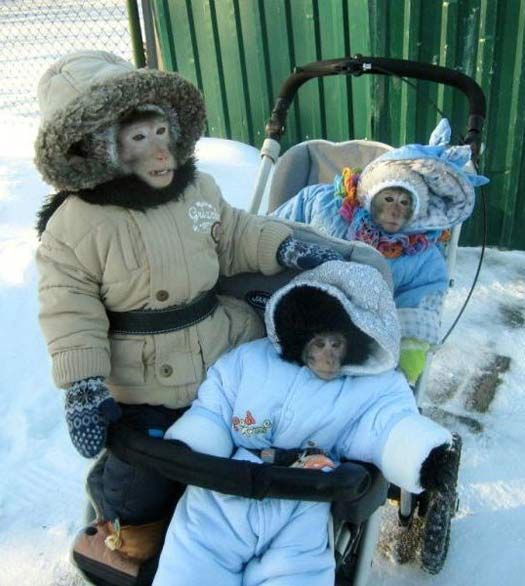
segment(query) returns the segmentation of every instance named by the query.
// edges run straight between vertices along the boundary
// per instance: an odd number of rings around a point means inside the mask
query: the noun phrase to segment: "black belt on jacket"
[[[200,322],[213,313],[219,303],[214,288],[200,295],[192,302],[183,306],[174,306],[158,310],[136,310],[125,312],[119,312],[107,311],[110,327],[110,333],[115,334],[140,335],[165,333],[180,330]]]

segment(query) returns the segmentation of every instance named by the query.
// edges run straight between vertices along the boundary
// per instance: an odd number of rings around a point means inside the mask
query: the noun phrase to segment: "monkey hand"
[[[314,469],[318,470],[326,468],[335,468],[335,463],[329,458],[323,454],[313,454],[298,459],[291,467],[299,467],[307,469]]]
[[[422,465],[420,472],[420,484],[424,490],[437,490],[441,492],[447,492],[454,489],[457,481],[457,474],[459,463],[460,451],[455,442],[452,446],[446,443],[432,449]]]
[[[311,269],[327,261],[336,260],[344,260],[343,256],[330,248],[313,243],[308,243],[295,239],[290,236],[281,243],[276,254],[277,261],[282,267],[304,270]]]
[[[66,390],[65,407],[67,424],[72,443],[80,454],[87,458],[92,458],[98,455],[105,446],[108,425],[118,420],[122,414],[120,407],[111,396],[101,377],[94,377],[75,382],[71,387]]]
[[[426,363],[426,355],[430,347],[429,343],[424,341],[410,338],[404,338],[401,343],[401,350],[399,363],[399,367],[405,376],[409,384],[414,385],[423,371]]]

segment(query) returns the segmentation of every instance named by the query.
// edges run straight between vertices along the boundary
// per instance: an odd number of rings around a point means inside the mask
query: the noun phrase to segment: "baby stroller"
[[[422,567],[430,573],[439,573],[445,561],[450,537],[450,525],[457,506],[456,486],[446,494],[423,494],[416,497],[389,485],[374,466],[357,462],[344,462],[332,473],[231,460],[195,453],[184,444],[156,439],[117,424],[110,435],[108,448],[124,461],[153,468],[175,481],[251,498],[267,497],[332,502],[333,531],[332,542],[336,564],[336,584],[362,586],[366,584],[378,537],[382,508],[388,497],[399,500],[399,520],[410,530],[412,520],[416,514],[425,520],[420,548]],[[469,103],[468,125],[464,142],[471,145],[474,161],[479,151],[485,112],[485,101],[481,88],[470,78],[454,70],[408,61],[359,57],[316,62],[297,69],[283,84],[266,128],[267,137],[261,150],[262,160],[250,211],[258,213],[273,164],[277,161],[287,113],[299,87],[308,80],[323,76],[375,74],[404,76],[433,81],[455,87],[465,94]],[[306,185],[329,181],[345,165],[361,167],[392,147],[382,143],[360,140],[336,144],[321,140],[313,140],[292,147],[277,163],[269,192],[268,211],[272,211]],[[89,556],[89,552],[80,553],[73,551],[73,560],[89,581],[102,586],[130,586],[151,584],[157,560],[148,561],[134,576],[121,570],[108,572]],[[294,275],[289,271],[272,278],[255,275],[242,275],[227,279],[219,284],[221,291],[248,300],[262,311],[265,299]],[[447,253],[450,275],[453,271],[460,228],[456,227],[448,246]],[[428,375],[429,362],[415,389],[417,400],[421,403]],[[455,448],[461,451],[461,439],[455,435]],[[97,531],[92,526],[85,531]]]

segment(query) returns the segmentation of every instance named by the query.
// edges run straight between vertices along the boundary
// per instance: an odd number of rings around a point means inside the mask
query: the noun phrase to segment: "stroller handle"
[[[319,470],[310,470],[298,468],[290,468],[214,456],[196,452],[181,441],[153,438],[121,422],[110,425],[108,437],[108,449],[121,460],[135,466],[152,469],[167,478],[180,483],[193,485],[223,493],[250,498],[260,499],[268,497],[322,502],[343,501],[350,503],[365,497],[376,475],[374,466],[360,462],[344,462],[329,474]]]
[[[283,83],[281,87],[269,120],[266,126],[266,136],[279,142],[284,132],[287,113],[297,91],[306,81],[319,77],[338,75],[348,75],[359,76],[365,74],[394,75],[436,82],[454,87],[460,90],[467,97],[469,105],[469,113],[466,134],[463,141],[471,146],[474,160],[478,156],[481,144],[481,135],[486,113],[486,102],[484,94],[477,82],[467,75],[449,68],[414,61],[369,57],[357,55],[353,57],[312,62],[304,66],[296,67],[293,72]]]

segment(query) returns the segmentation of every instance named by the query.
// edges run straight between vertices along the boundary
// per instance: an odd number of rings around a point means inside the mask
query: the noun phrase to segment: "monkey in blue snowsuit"
[[[395,370],[399,349],[399,324],[392,296],[380,274],[370,266],[331,261],[294,279],[270,298],[265,314],[268,337],[241,346],[220,358],[208,373],[190,410],[169,429],[165,438],[181,440],[197,451],[259,463],[264,448],[300,449],[322,451],[322,464],[307,466],[333,468],[343,457],[375,463],[389,481],[415,493],[439,484],[439,471],[448,454],[452,438],[448,430],[419,414],[412,392],[403,376]],[[167,534],[153,586],[232,585],[334,585],[334,559],[328,543],[329,503],[268,499],[261,501],[226,495],[191,486],[179,501]]]

